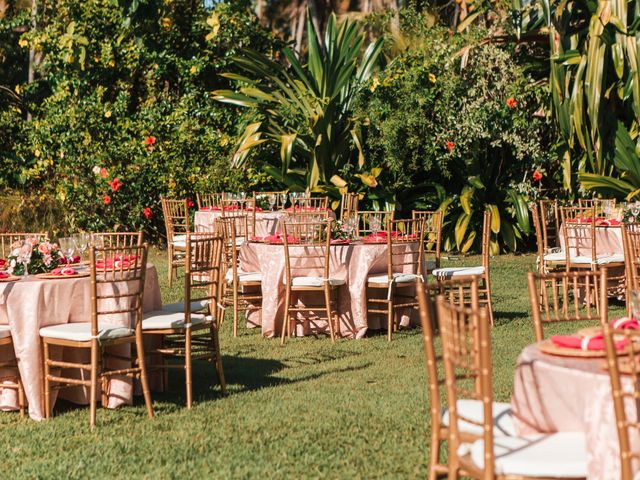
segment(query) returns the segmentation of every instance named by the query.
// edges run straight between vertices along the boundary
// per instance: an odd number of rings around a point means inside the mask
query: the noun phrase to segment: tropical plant
[[[242,84],[238,91],[218,90],[214,92],[217,101],[255,109],[260,121],[250,124],[240,136],[232,163],[235,168],[244,168],[248,161],[250,152],[259,145],[270,142],[280,149],[280,162],[272,162],[266,166],[266,171],[292,189],[324,191],[337,196],[338,189],[347,187],[347,180],[341,176],[354,161],[359,168],[354,174],[370,187],[378,186],[375,172],[361,170],[364,163],[361,136],[353,116],[353,99],[373,74],[381,49],[382,41],[378,40],[369,44],[359,60],[365,37],[355,21],[346,20],[338,27],[334,14],[329,19],[325,33],[322,39],[312,22],[307,18],[308,40],[308,57],[305,65],[290,48],[283,48],[282,54],[288,63],[287,67],[263,54],[246,48],[234,60],[235,64],[245,75],[229,73],[223,75]]]

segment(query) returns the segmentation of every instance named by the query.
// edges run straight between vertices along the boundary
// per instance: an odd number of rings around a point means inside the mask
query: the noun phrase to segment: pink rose
[[[50,245],[47,243],[42,243],[38,245],[38,250],[41,254],[45,255],[49,255],[50,253]]]

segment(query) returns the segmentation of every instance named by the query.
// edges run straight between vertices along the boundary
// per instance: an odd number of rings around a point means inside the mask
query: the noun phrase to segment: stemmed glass
[[[84,233],[79,233],[74,236],[76,246],[80,253],[81,260],[91,241],[91,235]]]
[[[381,219],[379,215],[375,214],[370,216],[369,221],[369,226],[371,231],[374,235],[378,234],[381,228]]]
[[[613,214],[615,209],[615,205],[613,201],[611,200],[607,200],[603,202],[603,211],[604,215],[608,218],[610,218],[612,214]]]
[[[286,193],[281,193],[280,196],[281,204],[281,208],[284,209],[286,205],[288,198],[288,194]]]
[[[357,223],[357,219],[356,215],[349,215],[346,219],[344,223],[344,227],[346,231],[349,236],[349,238],[353,238],[354,234],[356,230]]]
[[[275,194],[270,194],[268,197],[269,207],[270,211],[273,211],[277,200]]]
[[[66,259],[68,264],[72,263],[73,256],[76,246],[74,237],[61,237],[58,242],[61,250]]]
[[[33,244],[31,239],[26,238],[23,243],[20,258],[23,265],[23,276],[28,277],[29,275],[28,270],[28,266],[30,262],[32,254],[33,248]]]

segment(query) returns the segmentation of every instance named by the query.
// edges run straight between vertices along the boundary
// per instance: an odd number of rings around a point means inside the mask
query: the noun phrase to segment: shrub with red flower
[[[145,146],[150,147],[154,146],[156,142],[156,138],[153,136],[147,136],[144,142]]]
[[[532,177],[534,181],[539,182],[543,177],[542,173],[538,170],[535,170],[532,175]]]
[[[111,201],[111,200],[110,196],[105,194],[103,197],[103,202],[105,205],[109,205]]]
[[[187,204],[188,208],[192,208],[196,205],[195,204],[191,198],[187,197]]]
[[[455,147],[455,143],[452,141],[447,141],[445,144],[445,146],[449,152],[453,151]]]
[[[113,192],[117,192],[123,184],[119,179],[119,178],[116,177],[111,181],[109,183]]]
[[[143,210],[143,214],[146,219],[150,219],[152,216],[152,211],[150,207],[145,207]]]
[[[506,102],[507,106],[512,109],[516,108],[516,107],[518,103],[516,99],[513,97],[511,97],[506,100]]]
[[[102,167],[100,171],[100,174],[102,178],[106,178],[108,176],[108,172],[106,168]]]

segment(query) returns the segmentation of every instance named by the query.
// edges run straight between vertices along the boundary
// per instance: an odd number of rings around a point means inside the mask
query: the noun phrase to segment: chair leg
[[[234,281],[233,288],[233,335],[235,339],[238,334],[238,314],[239,314],[238,310],[239,306],[238,291],[238,286]]]
[[[291,293],[289,287],[287,287],[285,297],[285,309],[282,327],[281,338],[281,345],[284,345],[285,341],[285,336],[290,336],[290,323],[289,313],[290,307]]]
[[[17,383],[18,385],[18,399],[19,405],[20,417],[24,417],[25,415],[25,396],[24,387],[21,379],[19,375],[18,377]]]
[[[147,412],[149,418],[153,418],[154,414],[151,399],[145,362],[146,362],[145,358],[143,340],[142,329],[141,324],[138,324],[136,330],[136,352],[140,370],[140,379],[144,398]]]
[[[338,338],[342,337],[341,336],[341,332],[340,319],[339,311],[340,289],[338,288],[336,289],[335,290],[335,311],[334,309],[335,317],[335,333]]]
[[[192,350],[192,342],[191,329],[187,328],[185,332],[185,372],[186,394],[186,399],[187,409],[191,409],[193,404],[192,393],[192,360],[191,356]]]
[[[440,458],[440,451],[441,443],[438,437],[438,432],[435,431],[436,427],[432,426],[434,430],[431,433],[431,446],[430,450],[429,469],[428,480],[437,480],[439,476],[439,472],[438,470]]]
[[[98,376],[98,363],[99,347],[97,339],[93,339],[91,347],[91,363],[90,378],[91,382],[90,387],[90,427],[94,427],[96,423],[96,419]]]
[[[172,285],[173,276],[174,260],[174,254],[173,247],[170,243],[168,246],[168,282],[170,289]]]
[[[395,293],[395,288],[392,287],[390,296],[389,297],[387,305],[388,311],[387,310],[388,324],[388,342],[392,342],[392,337],[394,318],[394,307],[393,300]]]
[[[226,395],[226,385],[223,368],[220,350],[219,338],[218,331],[216,326],[212,326],[210,330],[211,337],[212,343],[212,348],[214,355],[214,364],[217,374],[221,389],[223,395]]]
[[[45,411],[44,413],[45,419],[50,419],[52,410],[51,407],[51,390],[49,358],[49,345],[43,339],[43,347],[44,379],[44,389]]]
[[[333,318],[331,304],[331,295],[330,286],[326,283],[324,290],[326,307],[327,321],[329,325],[330,335],[332,343],[335,343],[335,335],[334,331]]]
[[[490,278],[487,274],[485,277],[485,285],[486,293],[485,291],[488,313],[489,311],[489,315],[491,326],[495,325],[494,324],[494,316],[492,303]]]

